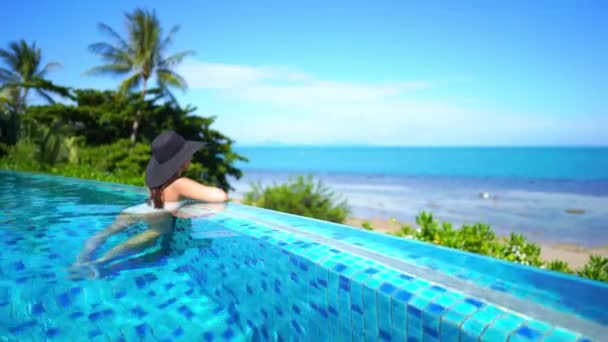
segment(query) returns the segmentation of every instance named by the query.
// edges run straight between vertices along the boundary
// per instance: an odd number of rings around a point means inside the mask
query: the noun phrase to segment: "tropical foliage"
[[[8,149],[8,155],[0,161],[0,167],[6,168],[58,173],[73,176],[103,180],[110,180],[139,185],[143,185],[143,176],[150,153],[149,142],[164,129],[174,129],[188,139],[195,139],[207,143],[206,147],[195,154],[188,175],[226,189],[230,188],[228,177],[241,177],[242,172],[234,166],[235,162],[246,159],[232,151],[232,140],[210,127],[215,119],[193,115],[196,109],[191,107],[183,108],[171,101],[164,101],[161,97],[143,100],[136,94],[123,95],[113,91],[99,91],[98,90],[74,90],[71,96],[76,105],[57,104],[29,107],[23,116],[23,128],[25,135],[19,145]],[[141,108],[145,109],[142,116],[144,120],[140,130],[142,142],[132,145],[129,139],[129,122],[135,112]],[[158,89],[152,89],[150,93],[159,93]]]
[[[109,38],[109,42],[100,42],[89,45],[89,50],[100,56],[104,64],[90,69],[87,73],[125,76],[116,91],[104,91],[58,86],[46,78],[49,71],[60,65],[54,62],[43,65],[41,51],[36,45],[22,41],[10,43],[7,49],[0,49],[0,158],[0,168],[51,173],[100,180],[142,185],[145,168],[150,154],[149,143],[156,135],[167,129],[175,130],[186,138],[206,142],[206,147],[195,155],[187,175],[228,190],[230,177],[240,178],[243,173],[233,165],[246,159],[232,151],[232,139],[211,128],[215,119],[196,115],[196,108],[180,106],[170,92],[170,88],[186,89],[186,82],[173,69],[192,52],[186,51],[167,56],[167,52],[179,28],[175,26],[165,35],[154,11],[137,9],[126,15],[126,34],[124,38],[105,23],[99,23],[99,30]],[[32,94],[46,101],[47,105],[32,106],[29,100]],[[60,95],[71,103],[54,103],[51,93]],[[155,87],[149,87],[150,80],[156,80]]]
[[[370,221],[365,220],[367,221],[363,221],[361,225],[362,227],[363,228],[367,230],[374,230],[373,226]]]
[[[51,103],[53,99],[48,92],[56,93],[64,96],[67,95],[67,88],[58,86],[46,79],[48,72],[60,66],[58,62],[51,62],[43,65],[41,51],[35,43],[29,44],[23,40],[9,43],[7,49],[0,49],[0,141],[13,145],[17,142],[21,128],[20,117],[27,107],[32,91],[39,97]]]
[[[351,211],[345,201],[339,198],[320,181],[315,181],[312,176],[305,177],[300,176],[296,178],[291,178],[286,184],[277,184],[270,186],[264,187],[259,183],[252,184],[252,190],[245,194],[243,203],[256,206],[290,213],[339,223],[343,222]]]
[[[591,256],[589,262],[581,269],[577,271],[571,270],[566,262],[556,260],[548,262],[541,261],[541,247],[529,241],[522,235],[513,233],[507,238],[498,238],[489,225],[477,223],[472,225],[464,225],[459,229],[453,229],[451,224],[446,222],[440,222],[434,218],[432,214],[427,212],[423,212],[415,219],[420,228],[416,229],[406,225],[393,235],[434,243],[447,247],[454,248],[501,259],[526,265],[534,266],[565,273],[574,273],[580,276],[596,280],[608,282],[608,258],[597,256]]]
[[[192,55],[193,51],[183,51],[167,57],[166,53],[173,40],[174,36],[179,30],[179,26],[174,26],[165,37],[159,21],[154,11],[149,11],[137,9],[131,13],[125,14],[127,34],[124,38],[109,26],[103,23],[98,24],[100,32],[109,37],[111,42],[98,42],[90,45],[89,50],[95,54],[100,56],[105,64],[90,69],[87,74],[102,74],[122,76],[127,77],[121,82],[120,89],[123,93],[135,90],[140,88],[142,101],[146,97],[149,79],[154,76],[157,82],[157,87],[164,93],[170,95],[169,87],[174,87],[182,90],[186,89],[186,81],[173,70],[185,57]],[[131,135],[131,141],[135,143],[143,114],[145,109],[141,108],[134,113]]]

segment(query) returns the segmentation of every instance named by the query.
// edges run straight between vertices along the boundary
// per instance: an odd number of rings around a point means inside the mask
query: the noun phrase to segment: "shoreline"
[[[445,176],[394,176],[372,177],[368,175],[320,173],[312,175],[335,193],[338,199],[346,199],[351,210],[350,217],[370,219],[377,218],[394,218],[403,222],[411,222],[423,211],[431,212],[438,220],[452,223],[455,227],[480,222],[491,225],[497,235],[507,236],[512,232],[522,233],[531,241],[549,246],[562,243],[572,243],[587,248],[608,246],[608,234],[604,223],[608,217],[608,181],[545,180],[539,179],[531,180],[459,177]],[[241,197],[250,190],[250,183],[258,181],[264,186],[287,183],[290,172],[259,172],[246,173],[243,178],[234,183],[235,195]]]

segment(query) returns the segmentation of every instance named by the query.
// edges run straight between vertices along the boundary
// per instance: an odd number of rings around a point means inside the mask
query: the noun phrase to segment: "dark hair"
[[[150,197],[148,200],[148,204],[152,203],[154,208],[160,209],[164,207],[164,199],[162,198],[163,190],[171,184],[176,180],[182,176],[180,171],[173,176],[166,182],[160,186],[153,188],[149,188],[150,192]]]

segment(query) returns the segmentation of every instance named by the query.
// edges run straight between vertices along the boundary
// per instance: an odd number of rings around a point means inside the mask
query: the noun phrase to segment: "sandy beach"
[[[556,244],[546,243],[540,243],[541,249],[541,258],[546,261],[559,260],[566,261],[572,269],[577,269],[583,266],[588,260],[590,255],[594,254],[608,257],[608,246],[593,248],[587,248],[572,244],[566,244],[560,243]],[[375,231],[385,233],[390,233],[398,231],[401,226],[405,224],[394,220],[379,218],[368,219],[360,218],[348,218],[345,224],[356,227],[361,227],[363,222],[367,221],[371,224]],[[410,226],[415,227],[415,224],[410,224]]]

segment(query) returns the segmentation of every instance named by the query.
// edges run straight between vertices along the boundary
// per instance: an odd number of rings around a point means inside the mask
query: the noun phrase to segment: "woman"
[[[154,139],[151,146],[152,154],[146,170],[145,182],[149,190],[149,198],[145,203],[125,209],[109,227],[88,239],[76,262],[71,268],[71,272],[78,273],[88,272],[90,277],[97,277],[99,273],[98,266],[110,263],[123,257],[140,252],[151,246],[156,244],[159,237],[170,234],[174,228],[175,216],[180,207],[187,203],[184,199],[189,199],[208,202],[224,202],[228,200],[228,196],[222,189],[205,186],[193,180],[181,176],[188,168],[193,154],[205,145],[201,142],[187,141],[180,135],[173,131],[168,131],[161,134]],[[130,238],[123,243],[109,250],[97,259],[91,260],[93,254],[110,236],[121,232],[138,221],[143,221],[150,227],[145,231]]]

